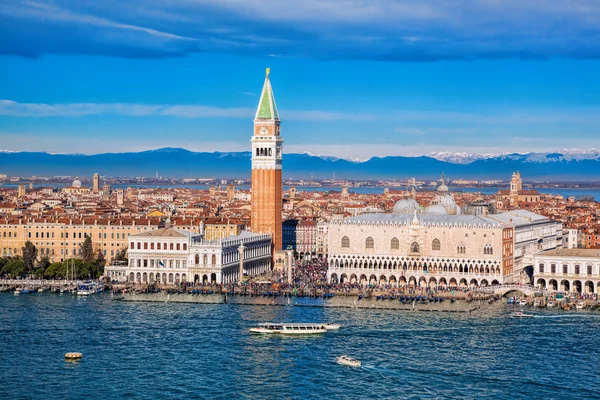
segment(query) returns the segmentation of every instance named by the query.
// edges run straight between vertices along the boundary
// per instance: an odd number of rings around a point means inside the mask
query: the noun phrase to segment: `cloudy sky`
[[[0,149],[89,153],[144,150],[162,147],[181,147],[198,151],[238,151],[248,149],[254,111],[264,79],[264,67],[270,67],[287,153],[308,151],[319,154],[363,158],[388,155],[425,154],[434,151],[462,151],[480,153],[515,151],[552,151],[563,148],[600,148],[600,2],[593,0],[483,0],[475,1],[413,0],[275,0],[69,1],[65,0],[27,1],[0,0]]]

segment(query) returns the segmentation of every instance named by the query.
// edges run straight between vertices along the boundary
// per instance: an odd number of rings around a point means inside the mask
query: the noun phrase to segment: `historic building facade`
[[[269,69],[267,69],[266,77],[254,121],[254,134],[251,140],[252,148],[251,209],[251,228],[253,232],[270,234],[273,240],[274,250],[282,250],[282,148],[283,140],[280,134],[280,121],[269,77]]]
[[[330,282],[373,284],[385,283],[394,285],[409,284],[417,285],[468,286],[493,285],[513,282],[519,278],[523,269],[523,262],[532,254],[559,246],[558,231],[562,232],[560,224],[533,213],[517,212],[483,216],[463,215],[450,194],[446,186],[442,184],[434,201],[422,211],[420,205],[407,194],[397,202],[391,214],[369,214],[330,221],[328,232],[329,265],[328,278]]]
[[[105,268],[105,274],[113,280],[123,282],[170,284],[178,284],[185,281],[194,282],[225,284],[240,280],[240,264],[243,264],[243,276],[255,276],[270,270],[272,256],[270,235],[244,232],[237,236],[231,236],[217,240],[206,240],[198,233],[166,227],[134,235],[129,238],[128,257],[128,265],[112,265]]]
[[[541,253],[534,256],[534,273],[535,285],[540,288],[555,291],[586,293],[597,293],[600,286],[600,250],[594,249],[558,249]]]

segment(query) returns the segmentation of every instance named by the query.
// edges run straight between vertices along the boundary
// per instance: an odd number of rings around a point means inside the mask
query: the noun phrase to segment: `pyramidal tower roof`
[[[255,117],[255,120],[279,120],[279,117],[269,77],[270,72],[270,68],[266,68],[266,75],[257,110]]]

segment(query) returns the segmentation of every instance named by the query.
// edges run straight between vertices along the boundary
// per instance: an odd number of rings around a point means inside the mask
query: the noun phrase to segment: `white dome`
[[[406,193],[403,199],[396,202],[393,208],[393,213],[398,214],[412,214],[416,211],[420,210],[419,204],[413,199],[409,197],[407,193]]]
[[[429,206],[423,211],[424,214],[431,215],[447,215],[448,213],[445,207],[440,204],[433,204]]]
[[[449,215],[456,215],[460,214],[460,209],[450,194],[446,193],[446,194],[439,196],[437,200],[440,205],[444,207]]]
[[[447,186],[443,183],[437,188],[438,192],[448,192],[449,190]]]
[[[79,188],[83,185],[82,184],[80,180],[77,179],[73,181],[72,186],[72,187]]]

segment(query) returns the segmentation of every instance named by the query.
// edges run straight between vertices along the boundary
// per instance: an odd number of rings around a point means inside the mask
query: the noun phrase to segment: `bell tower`
[[[266,68],[266,75],[254,121],[254,134],[251,140],[252,152],[251,212],[251,230],[256,233],[271,233],[275,251],[282,249],[282,148],[283,140],[280,134],[280,121],[269,77],[270,69]]]

